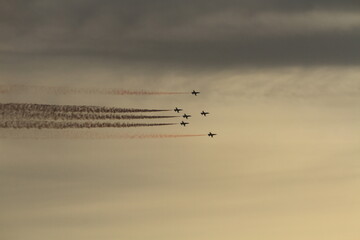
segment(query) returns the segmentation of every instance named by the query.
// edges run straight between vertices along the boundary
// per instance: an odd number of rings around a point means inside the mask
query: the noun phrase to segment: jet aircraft
[[[178,113],[183,110],[176,107],[174,110],[174,111]]]
[[[202,110],[201,115],[205,116],[210,113],[208,112],[203,111]]]
[[[184,113],[183,118],[189,119],[188,118],[192,116],[190,115],[185,114]]]
[[[193,95],[197,96],[197,94],[201,93],[199,92],[198,92],[194,90],[192,92]]]
[[[187,123],[188,124],[190,123],[187,122],[181,121],[183,122],[179,123],[185,127]]]
[[[209,132],[208,136],[212,138],[216,135],[218,135],[210,132]]]

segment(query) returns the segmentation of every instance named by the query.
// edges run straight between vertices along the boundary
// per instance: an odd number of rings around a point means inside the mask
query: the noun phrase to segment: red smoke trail
[[[64,130],[60,131],[56,130],[46,130],[42,131],[31,129],[25,131],[21,131],[12,129],[8,129],[4,130],[1,130],[0,138],[5,139],[92,139],[96,140],[127,139],[153,139],[176,138],[180,138],[197,137],[208,136],[205,134],[117,134],[111,133],[97,133],[86,130]]]
[[[208,136],[205,134],[151,134],[133,135],[124,135],[112,134],[108,134],[106,135],[100,136],[96,136],[96,138],[113,139],[119,138],[136,139],[140,139],[159,138],[176,138],[193,137]]]
[[[40,93],[55,94],[63,95],[76,94],[89,94],[112,95],[164,95],[185,94],[189,94],[189,92],[185,92],[163,91],[153,91],[139,90],[135,91],[120,89],[115,89],[93,88],[82,88],[60,87],[45,86],[27,85],[0,85],[0,93],[9,93],[14,92],[14,93],[26,91],[35,91]]]
[[[9,87],[0,85],[0,94],[6,94],[10,92],[10,88]]]
[[[208,136],[205,134],[121,134],[99,133],[89,132],[69,131],[63,136],[70,139],[151,139],[172,138],[180,138],[195,137]]]
[[[148,109],[142,109],[122,108],[108,107],[96,106],[74,105],[50,105],[46,104],[12,103],[8,103],[4,104],[0,103],[0,111],[5,112],[3,111],[12,112],[10,111],[17,112],[30,111],[53,112],[76,112],[99,113],[118,113],[133,112],[131,113],[140,112],[154,112],[169,111],[171,110]]]
[[[140,127],[163,126],[170,125],[174,125],[177,123],[157,123],[149,124],[127,123],[119,123],[97,122],[65,122],[43,121],[5,121],[0,123],[0,128],[7,128],[20,129],[24,128],[29,129],[33,128],[40,129],[58,129],[79,128],[77,129],[86,128],[117,128]]]

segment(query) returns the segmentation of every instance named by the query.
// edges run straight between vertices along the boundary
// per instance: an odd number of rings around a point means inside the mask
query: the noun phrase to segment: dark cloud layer
[[[341,65],[358,64],[360,60],[358,43],[360,39],[360,20],[357,16],[360,5],[359,1],[319,1],[260,0],[232,1],[131,1],[127,0],[117,1],[82,1],[45,1],[41,0],[25,1],[0,1],[0,51],[4,57],[20,59],[26,56],[54,57],[63,56],[80,56],[112,59],[121,61],[157,64],[172,64],[181,66],[220,67],[233,67],[241,65],[259,66],[304,65]]]

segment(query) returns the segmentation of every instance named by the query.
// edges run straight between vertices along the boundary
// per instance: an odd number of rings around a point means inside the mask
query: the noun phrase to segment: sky
[[[90,105],[117,107],[166,109],[181,108],[193,116],[185,128],[179,125],[147,128],[86,130],[80,131],[101,134],[206,134],[210,131],[219,134],[213,138],[203,137],[152,139],[69,139],[65,138],[37,139],[43,133],[58,134],[60,130],[0,130],[0,238],[9,240],[28,239],[78,240],[153,239],[195,240],[236,239],[258,240],[262,239],[359,240],[358,221],[360,217],[360,149],[359,125],[360,83],[360,2],[352,0],[301,0],[192,0],[116,0],[0,0],[0,86],[13,84],[58,87],[190,92],[186,95],[135,95],[55,94],[49,92],[29,91],[0,94],[0,103],[24,103]],[[189,94],[194,89],[202,92],[196,97]],[[211,112],[206,118],[199,115],[202,110]]]

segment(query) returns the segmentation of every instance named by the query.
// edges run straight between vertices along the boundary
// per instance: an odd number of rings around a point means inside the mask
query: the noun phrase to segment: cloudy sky
[[[33,137],[46,131],[14,130],[0,130],[0,180],[0,238],[9,240],[70,239],[78,240],[153,239],[195,240],[239,239],[258,240],[263,239],[354,240],[359,238],[357,221],[360,217],[360,136],[360,78],[360,2],[353,0],[237,0],[155,0],[151,1],[139,0],[0,0],[0,85],[18,84],[88,88],[114,88],[157,91],[201,91],[201,95],[142,96],[66,95],[32,92],[0,94],[0,102],[60,104],[77,104],[148,108],[183,108],[193,116],[188,127],[172,126],[159,128],[100,130],[99,133],[140,134],[202,134],[211,131],[220,134],[213,139],[205,137],[174,139],[54,139],[40,140]],[[205,119],[198,114],[203,109],[212,113]],[[4,138],[11,135],[17,139]]]

